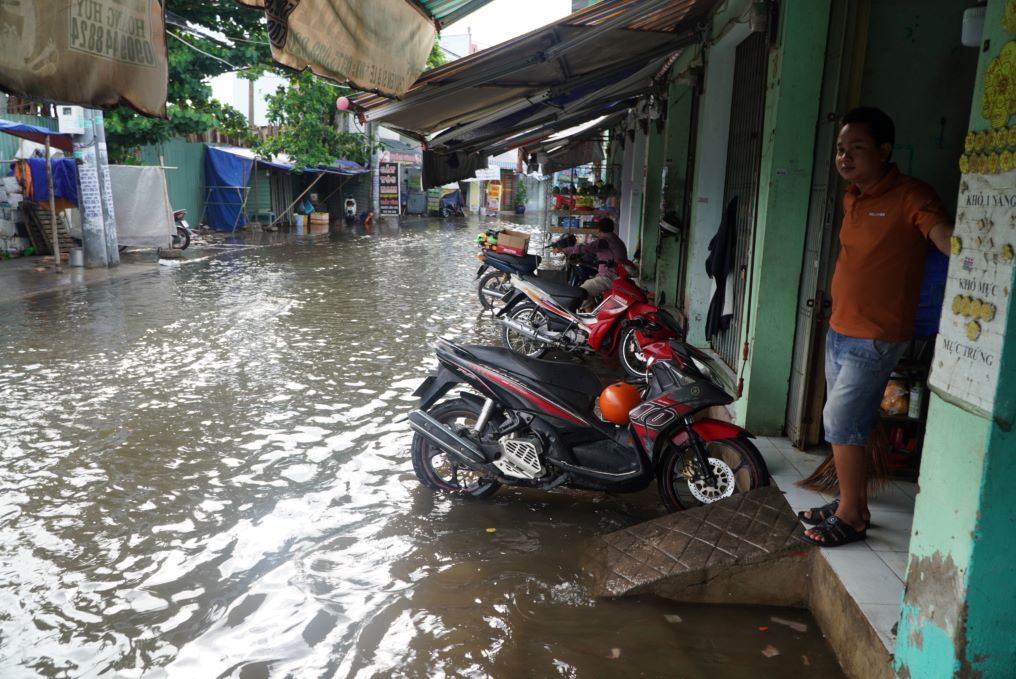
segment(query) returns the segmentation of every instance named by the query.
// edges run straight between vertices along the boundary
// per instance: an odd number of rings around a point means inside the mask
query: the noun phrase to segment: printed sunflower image
[[[1008,33],[1012,35],[1016,35],[1016,0],[1007,0],[1003,11],[1002,24],[1003,29]]]
[[[1016,41],[1011,41],[1002,48],[1000,53],[989,65],[984,76],[984,93],[982,97],[982,115],[988,120],[992,127],[996,129],[1005,127],[1010,116],[1016,112]]]

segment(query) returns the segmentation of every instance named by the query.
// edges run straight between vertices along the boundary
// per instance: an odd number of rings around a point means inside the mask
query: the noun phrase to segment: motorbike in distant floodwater
[[[612,492],[635,492],[646,488],[655,478],[661,499],[670,512],[709,503],[768,484],[769,475],[765,463],[744,429],[722,421],[697,417],[704,408],[731,403],[733,398],[710,378],[709,357],[678,340],[670,340],[650,364],[644,396],[632,384],[620,383],[603,388],[595,374],[586,367],[528,358],[502,348],[457,345],[443,338],[436,345],[438,368],[415,392],[420,406],[407,416],[414,433],[411,452],[414,472],[423,485],[433,490],[482,498],[492,495],[502,485],[550,489],[559,487]],[[445,399],[450,390],[463,384],[471,389]]]
[[[174,210],[173,214],[175,225],[175,230],[172,239],[172,249],[186,250],[189,247],[191,239],[191,230],[186,219],[186,209]]]

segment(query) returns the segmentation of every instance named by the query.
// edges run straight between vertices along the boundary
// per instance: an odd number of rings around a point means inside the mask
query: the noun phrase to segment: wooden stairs
[[[26,220],[26,226],[29,239],[37,254],[44,255],[52,255],[54,251],[53,244],[52,216],[47,206],[42,204],[26,202],[21,203]],[[57,213],[57,238],[62,259],[67,257],[72,247],[77,247],[69,232],[62,215]]]

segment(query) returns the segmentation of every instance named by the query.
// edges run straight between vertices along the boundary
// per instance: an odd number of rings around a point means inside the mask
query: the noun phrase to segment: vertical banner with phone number
[[[0,2],[0,89],[30,97],[94,107],[111,107],[124,103],[147,115],[164,117],[167,91],[167,57],[163,10],[158,0],[24,0],[20,2]]]
[[[379,183],[380,215],[385,216],[397,216],[401,214],[401,189],[399,181],[399,172],[398,163],[382,162],[378,164]]]

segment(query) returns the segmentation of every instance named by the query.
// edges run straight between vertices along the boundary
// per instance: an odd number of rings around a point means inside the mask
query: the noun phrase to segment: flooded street
[[[655,491],[633,497],[562,491],[542,493],[505,489],[483,502],[434,495],[416,482],[409,456],[410,428],[393,420],[414,407],[413,391],[434,364],[432,344],[441,335],[465,342],[499,344],[495,325],[480,310],[474,285],[477,223],[425,221],[393,232],[239,246],[195,263],[0,304],[0,677],[460,677],[724,677],[841,676],[811,616],[802,611],[684,606],[658,599],[594,600],[581,586],[578,555],[586,540],[659,514]],[[772,615],[807,625],[807,632],[771,620]],[[781,654],[766,658],[767,645]]]

